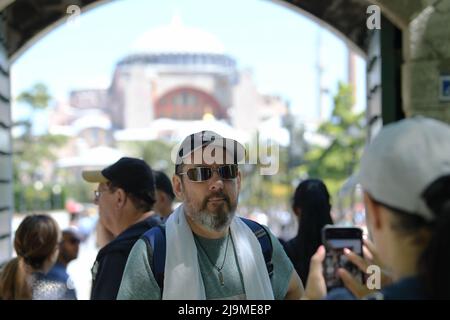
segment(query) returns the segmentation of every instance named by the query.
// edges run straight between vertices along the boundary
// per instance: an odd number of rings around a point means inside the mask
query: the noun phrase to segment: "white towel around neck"
[[[166,223],[166,256],[163,297],[164,300],[201,300],[206,299],[205,289],[200,271],[197,254],[197,250],[192,232],[186,220],[183,205],[181,205],[169,217]],[[238,264],[243,276],[246,298],[250,300],[269,300],[274,299],[272,287],[260,245],[256,237],[249,227],[240,219],[235,216],[230,226],[231,234],[234,244],[234,249],[238,258]]]

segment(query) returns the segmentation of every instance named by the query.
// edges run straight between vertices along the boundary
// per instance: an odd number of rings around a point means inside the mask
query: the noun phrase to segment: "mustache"
[[[203,204],[203,208],[206,208],[207,203],[210,199],[215,198],[223,198],[226,203],[230,206],[230,199],[228,195],[221,191],[222,192],[216,192],[212,193],[204,199]]]
[[[211,194],[205,198],[205,201],[208,201],[213,198],[223,198],[228,202],[230,201],[228,195],[227,195],[223,192],[216,192]]]

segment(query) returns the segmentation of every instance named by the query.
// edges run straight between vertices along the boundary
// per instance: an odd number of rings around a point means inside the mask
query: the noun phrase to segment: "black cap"
[[[100,183],[110,182],[135,196],[153,203],[155,199],[155,184],[152,171],[149,165],[144,161],[140,159],[127,157],[123,157],[115,163],[107,167],[100,171],[83,171],[82,175],[85,180],[89,182]]]
[[[153,170],[154,177],[156,190],[159,190],[164,192],[170,196],[172,200],[173,199],[175,198],[175,195],[173,191],[172,184],[169,178],[165,173],[161,171]]]

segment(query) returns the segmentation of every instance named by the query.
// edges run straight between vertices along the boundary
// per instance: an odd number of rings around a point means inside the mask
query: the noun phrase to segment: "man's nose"
[[[219,175],[217,171],[214,171],[212,176],[211,179],[210,190],[213,191],[223,190],[224,184],[223,180],[222,179]]]

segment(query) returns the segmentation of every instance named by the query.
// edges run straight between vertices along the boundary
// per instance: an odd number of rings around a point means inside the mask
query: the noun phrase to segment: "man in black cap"
[[[175,198],[175,195],[172,188],[172,184],[169,178],[165,173],[161,171],[153,170],[154,177],[155,181],[156,193],[156,201],[153,208],[155,212],[155,217],[160,218],[161,222],[165,222],[170,214],[173,212],[173,202]]]
[[[145,231],[158,224],[157,220],[151,216],[151,211],[155,201],[155,189],[153,173],[147,163],[140,159],[124,157],[101,171],[83,171],[82,176],[87,182],[98,183],[98,187],[95,191],[95,202],[99,208],[99,222],[116,238],[100,250],[92,269],[93,280],[91,294],[91,299],[116,299],[126,261],[133,245]]]

